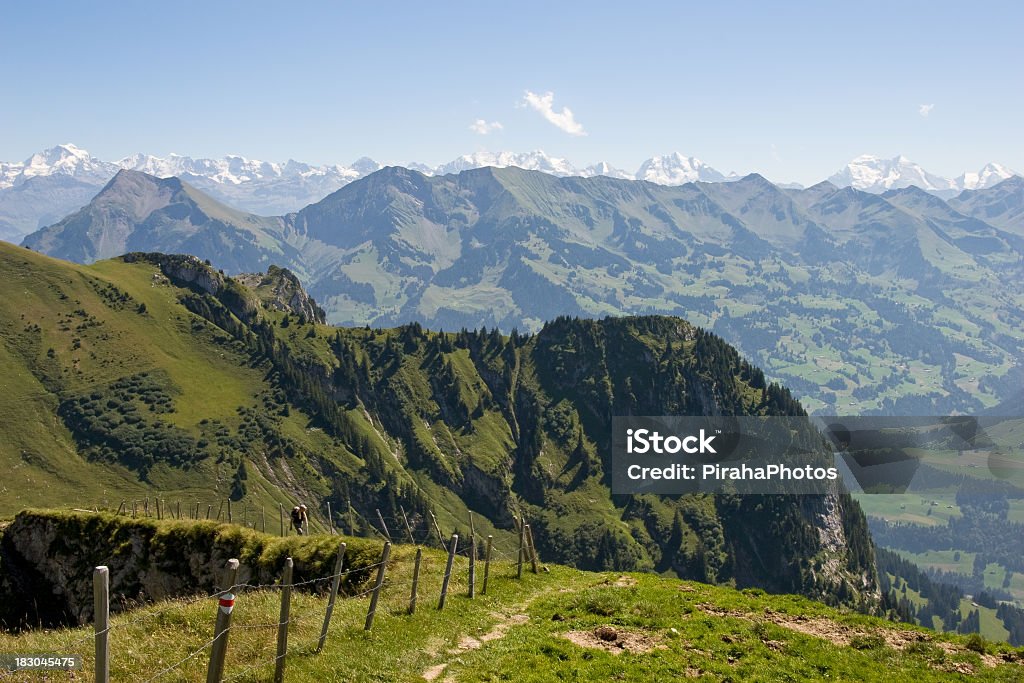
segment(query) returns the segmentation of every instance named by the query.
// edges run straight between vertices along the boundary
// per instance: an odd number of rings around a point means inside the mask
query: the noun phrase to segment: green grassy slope
[[[326,605],[326,597],[307,584],[293,594],[287,664],[287,680],[404,681],[428,680],[469,681],[646,681],[693,677],[708,680],[961,680],[964,674],[988,681],[1018,681],[1024,672],[1024,651],[957,636],[944,635],[830,608],[799,597],[737,590],[646,574],[588,573],[552,564],[517,581],[507,545],[495,551],[486,595],[481,595],[482,563],[478,563],[478,596],[468,599],[468,557],[457,555],[446,609],[436,609],[446,556],[439,551],[425,549],[416,614],[407,615],[414,547],[394,546],[372,631],[364,631],[371,573],[336,604],[325,651],[314,654]],[[215,599],[187,597],[143,606],[114,616],[110,633],[112,677],[117,680],[145,680],[158,675],[177,680],[199,680],[205,673],[216,608]],[[272,675],[280,594],[277,586],[237,590],[224,679],[244,681],[266,680]],[[92,676],[92,629],[88,627],[0,635],[0,652],[81,653],[86,661],[80,676]],[[348,538],[321,536],[287,542],[287,551],[297,556]],[[280,568],[284,541],[269,539],[275,550],[260,557]],[[154,523],[167,534],[192,526],[189,522]],[[5,680],[39,680],[18,673]],[[253,533],[250,544],[266,542]]]
[[[199,326],[177,301],[178,291],[153,267],[105,261],[92,268],[80,267],[5,245],[0,251],[0,360],[3,364],[4,391],[0,392],[0,466],[11,473],[0,490],[0,513],[8,514],[28,506],[63,504],[82,507],[116,506],[123,500],[155,494],[187,500],[227,497],[231,474],[218,462],[202,461],[187,469],[155,466],[146,481],[120,464],[82,458],[69,430],[56,413],[61,400],[104,390],[115,381],[149,372],[173,402],[173,412],[157,413],[138,403],[142,415],[200,436],[197,423],[204,419],[232,426],[241,423],[237,408],[251,405],[264,389],[264,373],[257,367],[247,367],[247,357],[206,325]],[[275,487],[256,485],[252,503],[277,507],[276,501],[289,502]]]

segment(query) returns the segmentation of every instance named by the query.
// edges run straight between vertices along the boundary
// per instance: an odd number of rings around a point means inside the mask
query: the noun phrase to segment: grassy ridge
[[[447,608],[436,610],[445,557],[442,552],[425,549],[417,614],[407,615],[414,547],[394,546],[373,631],[362,630],[369,601],[366,594],[338,601],[324,653],[313,654],[327,601],[321,593],[300,591],[293,594],[287,673],[288,680],[405,681],[423,680],[488,681],[616,680],[647,681],[693,676],[713,680],[959,680],[964,673],[989,681],[1017,681],[1024,672],[1024,651],[950,635],[943,635],[827,607],[800,597],[736,590],[645,574],[589,573],[554,565],[517,581],[506,545],[496,550],[487,595],[479,595],[483,563],[478,563],[478,596],[467,598],[467,556],[457,556]],[[199,680],[205,672],[216,607],[213,598],[185,598],[146,605],[114,616],[111,637],[113,678],[120,680],[146,680],[169,668],[165,680]],[[238,590],[225,679],[247,681],[267,680],[273,670],[279,590],[269,587]],[[19,635],[0,634],[0,652],[84,654],[86,679],[93,672],[91,628],[33,631]],[[294,556],[314,554],[320,546],[333,546],[339,537],[316,536],[287,543]],[[253,543],[281,544],[282,540],[244,532]],[[600,641],[594,630],[608,626],[614,630],[614,641]],[[163,531],[204,524],[159,523]],[[15,681],[39,680],[35,674],[8,676]],[[283,557],[276,553],[271,563],[280,568]]]

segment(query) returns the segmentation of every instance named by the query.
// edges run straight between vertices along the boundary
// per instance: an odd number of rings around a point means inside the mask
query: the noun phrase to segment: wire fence
[[[481,535],[441,537],[436,521],[419,518],[411,524],[404,514],[400,517],[378,515],[382,528],[370,525],[384,542],[380,561],[344,568],[345,544],[340,542],[336,572],[291,582],[291,558],[286,559],[288,570],[279,580],[269,583],[229,580],[224,588],[211,593],[176,600],[154,609],[141,608],[138,612],[100,629],[99,624],[109,622],[97,616],[94,632],[62,644],[68,648],[95,641],[97,662],[110,659],[110,648],[117,647],[120,633],[128,641],[141,623],[179,612],[194,615],[194,604],[218,599],[217,629],[211,639],[208,625],[191,624],[189,635],[200,643],[166,663],[161,661],[156,672],[141,681],[155,681],[169,677],[192,680],[200,676],[201,661],[208,657],[210,671],[221,656],[219,671],[225,671],[224,657],[230,650],[225,676],[209,680],[238,681],[270,669],[282,672],[286,657],[315,656],[331,632],[331,613],[336,600],[349,604],[369,597],[364,630],[369,630],[378,614],[395,616],[411,613],[416,602],[438,599],[437,609],[443,608],[446,596],[462,592],[473,598],[497,578],[521,577],[524,567],[537,571],[532,540],[524,533],[518,533],[519,547]],[[411,540],[419,547],[436,540],[447,550],[446,572],[435,566],[429,576],[420,574],[420,569],[439,560],[436,556],[428,558],[406,546],[404,552],[390,558],[390,537],[397,542]],[[330,605],[325,612],[321,601],[312,599],[291,603],[291,591],[326,586],[331,585]],[[284,618],[274,621],[249,621],[251,613],[264,614],[279,593],[284,615],[286,602],[291,611]],[[338,591],[342,580],[355,574],[365,575],[359,591],[348,595]],[[235,623],[230,623],[237,593],[257,607],[262,602],[263,611],[238,609]],[[94,595],[104,595],[105,604],[95,603],[95,615],[109,615],[108,586],[96,586]],[[282,651],[279,643],[287,641],[288,633],[301,626],[305,637]],[[97,681],[108,681],[96,666]],[[352,620],[353,609],[345,609],[345,618]],[[93,579],[99,581],[101,567],[96,569]],[[119,514],[127,514],[127,506],[122,505]],[[227,648],[234,633],[234,649]],[[102,581],[107,582],[108,572],[102,571]],[[383,526],[394,521],[396,530]],[[114,671],[115,680],[125,676]],[[313,629],[322,620],[322,629]]]
[[[164,497],[158,493],[154,496],[121,500],[119,505],[107,499],[101,506],[67,508],[73,511],[88,513],[111,512],[119,516],[148,519],[169,520],[213,521],[238,525],[268,534],[284,536],[307,535],[314,532],[378,539],[391,542],[441,548],[447,550],[447,539],[441,533],[435,518],[415,513],[385,514],[378,509],[360,512],[348,502],[344,505],[332,507],[329,501],[308,511],[300,532],[292,517],[295,500],[288,503],[275,501],[275,505],[268,506],[265,501],[233,500],[224,498],[201,500],[173,494]],[[462,527],[461,537],[465,539],[471,530],[472,520]],[[477,539],[485,538],[487,534],[477,533]]]
[[[298,526],[292,518],[292,510],[299,504],[277,502],[269,507],[262,501],[232,501],[229,497],[212,501],[192,500],[171,494],[170,498],[158,495],[136,499],[123,499],[116,507],[108,500],[91,508],[73,507],[68,509],[80,512],[111,512],[120,516],[164,520],[214,521],[239,525],[259,531],[282,536],[309,535],[312,530],[334,534],[377,538],[393,542],[444,548],[447,541],[441,535],[434,519],[416,514],[383,514],[375,508],[372,512],[361,512],[349,504],[332,508],[329,502],[307,511],[305,521]]]
[[[254,651],[250,648],[245,651],[244,666],[231,672],[222,679],[226,682],[243,680],[258,673],[276,668],[279,662],[287,656],[300,656],[304,653],[314,653],[318,637],[310,637],[289,646],[290,653],[278,653],[273,640],[267,639]],[[390,595],[392,599],[386,603],[382,602],[367,610],[366,617],[376,617],[378,613],[393,614],[404,611],[404,602],[411,594],[414,580],[406,578],[402,580],[386,579],[380,589],[381,593]],[[277,622],[232,624],[225,632],[260,631],[275,631],[324,617],[319,605],[313,605],[283,621]],[[184,666],[209,649],[216,638],[204,642],[197,648],[159,671],[146,681],[158,680]],[[468,585],[465,565],[461,565],[448,588],[450,593],[465,591]],[[279,591],[287,587],[280,584],[236,584],[232,589]],[[375,584],[355,594],[346,596],[344,600],[356,600],[369,597],[378,590]],[[336,574],[291,584],[292,588],[332,579]],[[395,570],[394,565],[413,562],[411,558],[407,557],[388,563],[390,569]],[[379,567],[380,562],[357,570],[362,571]],[[462,556],[468,560],[468,554]],[[507,553],[500,551],[507,557]]]

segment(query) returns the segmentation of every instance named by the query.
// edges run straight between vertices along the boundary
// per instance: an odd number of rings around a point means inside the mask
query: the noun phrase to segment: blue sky
[[[1024,23],[1024,3],[869,2],[763,3],[653,3],[642,5],[544,2],[289,3],[139,2],[109,3],[8,3],[0,14],[0,36],[8,64],[0,81],[0,160],[19,160],[44,147],[70,141],[108,160],[136,152],[214,156],[233,153],[264,159],[346,164],[363,155],[390,163],[439,163],[475,150],[542,150],[581,165],[603,160],[631,171],[649,156],[680,150],[724,171],[758,171],[777,181],[815,182],[858,154],[904,155],[948,177],[995,160],[1024,172],[1024,58],[1020,36]],[[470,129],[477,120],[502,125],[484,136]],[[554,93],[547,119],[545,93]]]

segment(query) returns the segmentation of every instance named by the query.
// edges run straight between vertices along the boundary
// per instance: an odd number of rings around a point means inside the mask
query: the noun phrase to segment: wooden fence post
[[[438,608],[439,610],[443,610],[445,603],[449,585],[452,569],[455,553],[457,549],[458,539],[458,534],[453,534],[450,541],[447,562],[442,587]]]
[[[232,509],[231,502],[230,497],[227,501],[227,520],[229,523],[233,522]]]
[[[517,567],[517,579],[521,579],[523,567],[525,547],[525,535],[526,533],[525,526],[519,526],[519,543]]]
[[[277,652],[275,663],[274,683],[283,683],[290,617],[290,605],[293,575],[293,560],[290,556],[285,559],[285,565],[282,580],[282,594],[277,639]]]
[[[97,566],[93,571],[94,607],[95,657],[95,683],[109,683],[109,657],[109,571],[107,566]]]
[[[180,500],[176,502],[176,507],[177,519],[181,520],[181,504]]]
[[[351,536],[355,536],[354,512],[349,498],[348,505],[349,531]]]
[[[144,515],[149,518],[149,499],[148,495],[145,499],[144,504]]]
[[[222,583],[224,587],[218,596],[218,607],[215,630],[215,636],[212,644],[207,676],[207,683],[220,683],[223,673],[235,596],[233,592],[237,577],[239,563],[238,559],[228,559],[222,578]]]
[[[208,507],[206,515],[206,519],[208,520],[211,518],[212,510],[212,504],[208,504]]]
[[[384,532],[384,534],[388,542],[391,542],[390,534],[383,517],[378,507],[376,511],[378,518],[380,524]]]
[[[493,535],[488,535],[486,549],[483,584],[481,594],[486,595],[488,583],[493,539]]]
[[[328,632],[330,622],[340,585],[342,570],[347,544],[342,542],[339,547],[338,555],[334,569],[331,591],[323,625],[316,652],[320,653],[323,649]]]
[[[433,523],[434,528],[436,532],[440,546],[444,549],[447,550],[444,542],[443,537],[435,516],[431,510],[431,515]]]
[[[531,561],[532,573],[536,574],[538,573],[537,556],[532,534],[532,530],[529,524],[525,524],[524,527],[526,531],[527,544],[527,548],[529,552]]]
[[[137,501],[133,500],[132,507],[132,518],[135,519],[137,514]]]
[[[472,533],[470,536],[468,583],[468,598],[475,598],[475,560],[476,552],[475,537]]]
[[[391,542],[385,542],[382,552],[381,558],[376,580],[367,614],[364,630],[370,630],[373,623],[381,589],[383,584],[387,562],[390,554],[391,546]]]
[[[415,613],[417,598],[417,594],[422,555],[422,548],[418,547],[416,552],[415,559],[411,593],[408,611],[410,615]]]
[[[222,512],[223,510],[224,502],[222,499],[219,504],[218,511],[216,518],[217,521],[220,521]]]
[[[400,503],[400,511],[402,515],[405,527],[410,540],[410,544],[415,544],[415,540],[405,511],[403,506]]]

